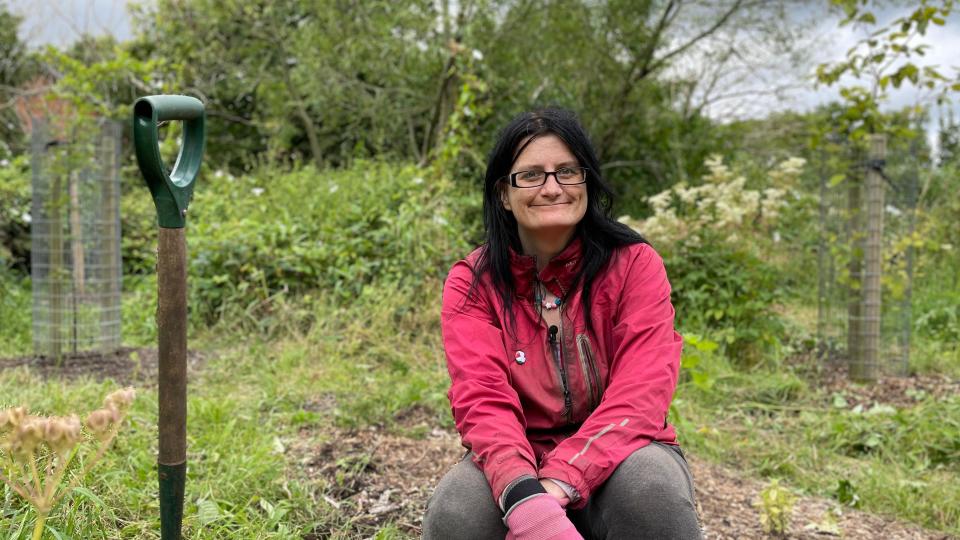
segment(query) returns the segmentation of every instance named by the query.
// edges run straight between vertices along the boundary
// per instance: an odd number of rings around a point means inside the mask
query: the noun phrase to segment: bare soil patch
[[[123,385],[134,385],[149,386],[156,385],[156,380],[159,362],[159,356],[157,348],[132,348],[126,347],[112,353],[89,352],[65,356],[58,362],[53,357],[29,356],[10,358],[0,358],[0,371],[24,367],[46,379],[59,378],[71,380],[88,377],[98,381],[111,379]],[[188,372],[196,372],[204,362],[205,358],[203,354],[197,351],[187,351]]]
[[[422,516],[433,489],[445,472],[463,457],[464,451],[455,432],[427,425],[420,414],[409,415],[413,422],[391,430],[380,427],[348,430],[302,430],[299,438],[288,447],[288,459],[297,464],[308,479],[319,486],[325,504],[335,508],[358,538],[369,538],[381,527],[391,522],[411,537],[420,537]],[[705,539],[753,539],[770,538],[762,530],[758,512],[753,503],[764,486],[762,481],[745,477],[733,470],[688,455],[695,482]],[[944,533],[925,530],[914,525],[840,506],[837,502],[822,498],[805,496],[797,498],[787,539],[843,538],[850,539],[951,539]],[[424,438],[412,438],[403,432],[427,433]],[[316,530],[312,538],[327,538],[330,534]]]
[[[819,382],[829,397],[839,393],[851,407],[858,405],[868,408],[874,405],[883,404],[901,408],[915,405],[919,401],[928,397],[941,398],[960,394],[960,380],[956,380],[944,375],[883,376],[874,383],[868,384],[860,384],[849,381],[846,366],[832,366],[824,369],[819,378]]]

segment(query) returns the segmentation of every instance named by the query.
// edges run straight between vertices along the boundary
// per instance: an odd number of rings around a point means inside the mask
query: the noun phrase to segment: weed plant
[[[39,540],[47,529],[56,531],[45,523],[50,513],[66,496],[81,489],[80,484],[103,457],[120,430],[135,395],[133,388],[114,391],[106,397],[102,407],[90,413],[82,425],[78,416],[46,417],[28,414],[26,407],[20,406],[0,411],[0,481],[34,509],[36,516],[31,540]],[[81,426],[85,427],[88,437],[83,437]]]

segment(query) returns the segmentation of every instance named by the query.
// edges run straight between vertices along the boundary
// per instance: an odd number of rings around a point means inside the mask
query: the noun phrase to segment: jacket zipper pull
[[[569,416],[572,412],[572,398],[569,391],[568,383],[560,349],[560,345],[557,340],[559,329],[557,325],[551,325],[548,329],[548,341],[551,345],[551,348],[560,373],[563,393],[564,395],[564,410],[562,413],[563,416],[567,416],[569,421]]]

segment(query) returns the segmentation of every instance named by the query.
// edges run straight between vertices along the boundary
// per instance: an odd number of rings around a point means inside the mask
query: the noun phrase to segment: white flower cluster
[[[697,243],[703,230],[723,231],[729,239],[737,241],[746,226],[753,228],[772,224],[786,204],[785,198],[790,188],[802,172],[805,162],[802,158],[792,157],[780,163],[768,173],[771,187],[760,190],[752,190],[745,187],[747,180],[743,175],[736,175],[724,162],[720,155],[712,155],[704,162],[708,169],[703,185],[691,187],[681,183],[647,199],[653,210],[653,215],[646,220],[638,221],[625,217],[620,219],[649,238],[661,241],[687,240]]]

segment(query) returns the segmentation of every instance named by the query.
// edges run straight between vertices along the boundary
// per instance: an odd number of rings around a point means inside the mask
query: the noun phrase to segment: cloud
[[[8,5],[11,11],[25,17],[21,27],[21,38],[31,45],[37,47],[50,44],[61,47],[71,44],[84,34],[95,35],[112,35],[119,40],[126,40],[132,36],[130,15],[127,10],[127,0],[8,0]]]

